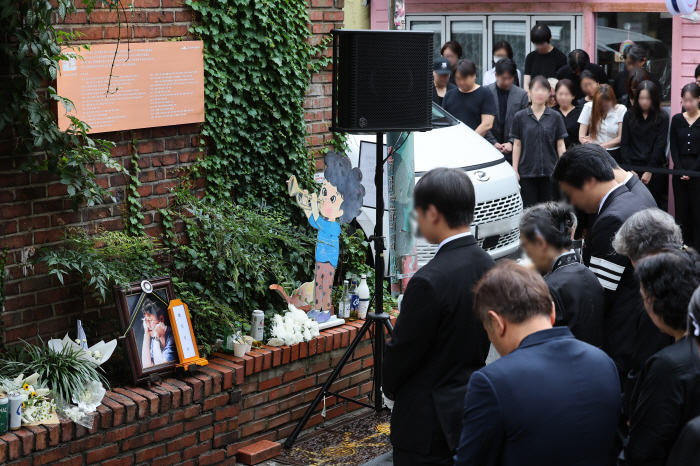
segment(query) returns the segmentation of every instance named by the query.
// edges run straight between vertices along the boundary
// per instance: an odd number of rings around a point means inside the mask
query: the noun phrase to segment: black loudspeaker
[[[397,131],[422,131],[431,130],[432,104],[432,93],[433,33],[412,31],[332,30],[333,37],[332,132],[363,133]]]

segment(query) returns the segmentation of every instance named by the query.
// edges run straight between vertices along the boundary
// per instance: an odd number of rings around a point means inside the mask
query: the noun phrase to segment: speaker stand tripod
[[[384,261],[383,252],[386,248],[383,235],[384,200],[383,193],[383,167],[384,163],[383,154],[383,133],[379,132],[376,135],[376,165],[375,170],[376,202],[376,222],[374,235],[368,239],[374,243],[375,251],[375,283],[374,298],[376,311],[367,315],[365,322],[334,369],[292,433],[284,442],[284,447],[291,448],[320,403],[327,396],[334,396],[340,399],[367,407],[379,412],[383,409],[382,388],[382,363],[385,341],[385,328],[391,337],[393,330],[389,315],[383,311],[383,293]],[[358,345],[373,325],[374,337],[373,355],[374,359],[373,372],[374,398],[374,406],[333,392],[329,390]]]

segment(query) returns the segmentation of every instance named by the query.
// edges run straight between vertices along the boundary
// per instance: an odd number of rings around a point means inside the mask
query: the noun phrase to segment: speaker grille
[[[433,37],[431,33],[400,31],[334,31],[338,34],[337,69],[333,74],[338,80],[332,84],[337,88],[337,130],[352,132],[370,132],[396,130],[420,130],[430,129],[432,112],[432,81]]]

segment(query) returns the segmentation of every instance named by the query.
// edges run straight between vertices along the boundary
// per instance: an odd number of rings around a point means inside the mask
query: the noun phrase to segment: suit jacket
[[[603,321],[604,317],[605,295],[603,288],[594,274],[586,267],[578,261],[574,250],[559,257],[555,262],[550,273],[544,278],[554,302],[556,311],[556,319],[555,326],[567,326],[577,339],[602,349],[604,332]]]
[[[656,202],[653,196],[645,184],[636,176],[633,173],[632,176],[625,185],[630,192],[635,195],[639,197],[645,208],[656,208],[657,206]]]
[[[528,107],[529,102],[527,92],[521,88],[516,86],[511,86],[509,93],[506,112],[506,117],[504,129],[504,133],[509,142],[513,143],[514,139],[509,137],[512,123],[514,117],[517,112]],[[501,118],[498,111],[495,116],[493,126],[484,137],[492,144],[496,144],[500,138],[501,139],[499,118]],[[494,97],[497,110],[498,108],[498,97],[496,83],[492,83],[485,87],[492,92]]]
[[[607,466],[613,445],[620,409],[620,392],[618,374],[614,364],[604,352],[574,338],[567,327],[556,327],[533,333],[524,339],[515,351],[497,360],[474,374],[470,380],[464,404],[463,429],[460,443],[455,459],[455,466]]]
[[[619,186],[609,194],[589,232],[583,251],[583,261],[596,276],[605,290],[604,335],[603,349],[614,361],[620,373],[627,374],[632,368],[633,356],[640,312],[644,312],[644,307],[639,288],[639,284],[634,275],[634,271],[629,258],[616,253],[611,245],[615,234],[626,220],[636,212],[647,208],[639,197],[629,191],[626,186]],[[657,341],[647,341],[646,346],[657,351],[665,346],[654,346]],[[650,332],[658,337],[658,342],[666,341],[658,329]],[[653,324],[647,315],[649,323]]]
[[[434,429],[442,429],[451,451],[456,449],[461,430],[460,410],[471,374],[484,366],[490,345],[487,334],[473,312],[473,288],[481,277],[495,265],[493,259],[477,244],[473,234],[450,241],[443,245],[432,260],[418,271],[411,279],[405,291],[401,309],[391,340],[387,343],[383,368],[383,389],[388,398],[395,400],[391,421],[391,443],[396,448],[425,454],[429,454]]]
[[[700,458],[700,415],[690,421],[686,424],[672,448],[665,466],[687,466],[689,457],[691,460]]]

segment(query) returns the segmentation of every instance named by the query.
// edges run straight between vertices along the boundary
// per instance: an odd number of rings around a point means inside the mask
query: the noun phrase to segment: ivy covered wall
[[[73,211],[66,187],[58,178],[47,173],[27,174],[20,168],[28,157],[13,155],[14,134],[7,128],[0,135],[0,251],[7,246],[7,274],[3,284],[7,299],[0,320],[0,331],[9,345],[23,338],[32,342],[38,333],[44,337],[61,337],[68,331],[74,331],[77,318],[84,320],[91,337],[110,332],[115,310],[110,299],[102,306],[95,297],[84,297],[78,283],[67,280],[65,287],[54,277],[48,276],[42,264],[32,266],[31,258],[37,249],[58,245],[64,226],[80,226],[92,231],[99,227],[109,231],[125,229],[125,220],[135,216],[147,235],[158,236],[165,233],[161,211],[172,204],[171,189],[178,185],[178,176],[198,161],[228,165],[219,169],[208,165],[209,173],[221,173],[221,178],[214,180],[197,177],[193,180],[192,190],[201,197],[214,181],[211,192],[221,195],[231,188],[238,196],[256,193],[273,204],[282,192],[271,184],[260,186],[257,180],[262,170],[279,165],[280,161],[293,160],[294,168],[303,171],[308,160],[315,161],[316,168],[322,168],[322,150],[329,145],[332,137],[327,128],[330,115],[330,75],[327,69],[304,76],[283,76],[282,71],[299,69],[285,63],[277,64],[281,55],[274,48],[295,47],[299,54],[320,43],[331,29],[342,25],[343,0],[310,0],[309,4],[295,0],[270,3],[247,1],[230,1],[227,6],[256,4],[255,11],[263,11],[268,15],[284,15],[288,11],[307,11],[309,24],[295,23],[289,27],[306,28],[312,36],[304,43],[286,41],[284,30],[256,31],[258,47],[269,46],[271,51],[246,48],[246,60],[257,60],[256,54],[280,67],[280,74],[273,76],[276,83],[310,78],[306,90],[293,86],[295,104],[288,108],[277,107],[262,96],[263,91],[272,92],[270,79],[253,73],[218,80],[218,89],[207,87],[207,98],[235,99],[239,94],[234,82],[253,91],[247,103],[255,113],[248,116],[240,112],[243,102],[236,107],[235,115],[218,114],[228,122],[208,138],[199,125],[186,125],[101,134],[95,136],[115,143],[111,156],[128,170],[128,175],[100,165],[94,167],[97,183],[114,195],[117,201]],[[97,8],[89,14],[79,3],[76,12],[60,22],[57,0],[52,0],[53,19],[59,29],[82,34],[80,43],[115,43],[120,33],[122,41],[193,40],[196,34],[211,35],[211,31],[195,32],[200,17],[182,0],[133,0],[122,13],[121,34],[116,24],[117,12]],[[137,212],[125,212],[124,199],[132,190],[139,194]],[[260,134],[262,128],[254,124],[262,118],[275,119],[275,134]],[[250,137],[236,140],[221,137],[235,129],[249,131]],[[305,126],[306,136],[292,137],[289,125]],[[0,80],[19,72],[1,63]],[[235,71],[236,59],[231,51],[226,66]],[[289,116],[302,108],[305,120],[295,120]],[[173,230],[180,236],[184,230],[184,225],[176,223]],[[235,166],[245,162],[252,168],[247,172]],[[275,180],[284,179],[284,173],[278,169]],[[220,157],[229,155],[233,158],[230,165]],[[193,8],[203,10],[205,5],[199,1]],[[263,142],[253,147],[251,140]],[[220,20],[226,22],[223,14],[217,14]],[[130,176],[140,181],[138,186]],[[7,43],[6,35],[0,41]]]

